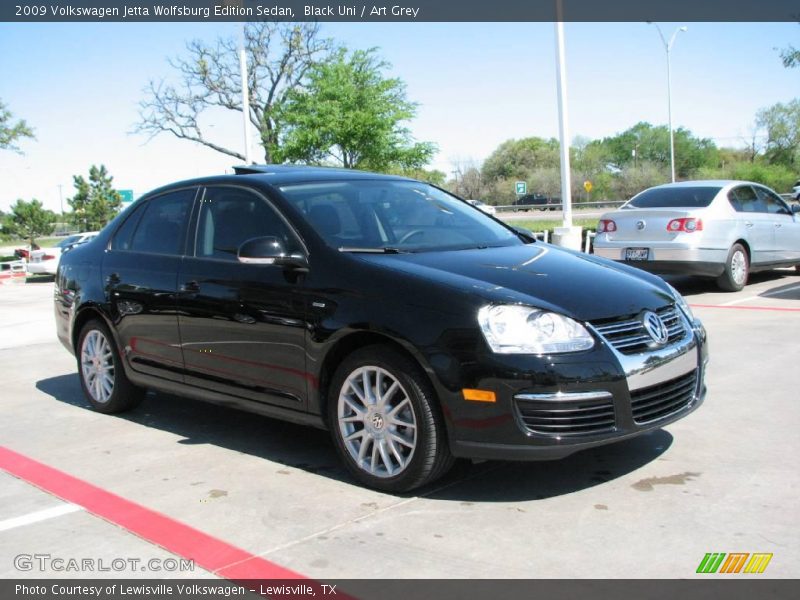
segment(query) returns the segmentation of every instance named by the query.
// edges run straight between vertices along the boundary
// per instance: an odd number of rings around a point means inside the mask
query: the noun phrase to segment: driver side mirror
[[[242,263],[280,266],[285,268],[304,272],[308,270],[308,263],[306,257],[300,254],[289,254],[281,240],[273,236],[266,236],[249,239],[239,247],[237,254],[238,261]]]
[[[791,205],[791,212],[794,214],[800,213],[800,204],[795,204]]]

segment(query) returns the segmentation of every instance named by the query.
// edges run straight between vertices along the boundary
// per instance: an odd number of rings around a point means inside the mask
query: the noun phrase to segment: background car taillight
[[[55,259],[56,257],[52,255],[46,254],[45,254],[39,259],[43,261]]]
[[[616,232],[617,226],[614,220],[600,219],[598,226],[598,233]]]
[[[703,224],[701,219],[691,218],[678,218],[670,221],[667,226],[667,231],[672,232],[685,232],[690,233],[696,231],[703,231]]]

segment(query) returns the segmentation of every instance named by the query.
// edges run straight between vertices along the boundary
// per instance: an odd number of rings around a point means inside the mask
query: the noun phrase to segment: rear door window
[[[760,212],[759,199],[751,186],[740,186],[731,190],[728,195],[729,202],[737,212],[751,213]]]
[[[186,231],[193,201],[196,193],[196,189],[187,189],[164,194],[148,201],[145,207],[136,212],[142,214],[137,221],[136,214],[129,218],[118,231],[111,248],[147,253],[171,255],[179,255],[183,253]]]

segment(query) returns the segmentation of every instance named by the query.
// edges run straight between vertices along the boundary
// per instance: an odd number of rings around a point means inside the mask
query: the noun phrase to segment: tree
[[[800,49],[797,48],[791,45],[781,50],[780,54],[784,67],[789,68],[794,68],[800,66]]]
[[[140,120],[134,131],[150,134],[151,138],[166,131],[178,138],[195,142],[222,153],[244,160],[244,154],[209,139],[201,127],[200,118],[208,109],[220,109],[242,113],[241,75],[237,40],[220,38],[214,46],[195,39],[187,45],[188,57],[170,60],[169,64],[179,72],[180,84],[150,81],[145,91],[150,98],[140,103]],[[319,37],[319,26],[315,23],[280,23],[263,21],[247,23],[244,29],[244,45],[248,63],[247,76],[250,110],[249,118],[258,135],[267,164],[274,162],[274,153],[278,149],[284,126],[280,114],[289,93],[300,87],[309,68],[330,55],[333,42]]]
[[[646,122],[640,122],[622,133],[593,142],[589,146],[597,144],[601,146],[613,165],[621,169],[629,164],[637,165],[641,162],[649,162],[659,165],[669,166],[670,154],[669,129],[665,126],[654,126]],[[718,162],[717,148],[711,139],[696,138],[688,129],[678,128],[673,131],[674,138],[676,175],[681,178],[689,178],[701,166],[715,166]]]
[[[23,153],[15,143],[23,138],[35,138],[33,131],[24,120],[13,121],[13,116],[4,103],[0,100],[0,149],[12,151],[21,154]]]
[[[11,208],[11,222],[15,232],[23,238],[28,240],[31,246],[33,246],[37,237],[51,234],[53,232],[56,216],[54,212],[43,208],[42,203],[35,199],[29,202],[19,199]]]
[[[446,175],[444,172],[434,169],[432,170],[420,168],[412,168],[408,169],[404,168],[395,168],[393,169],[387,169],[385,173],[397,175],[414,179],[427,182],[435,186],[443,187],[446,181]]]
[[[486,160],[483,165],[482,172],[483,177],[490,182],[499,179],[525,179],[536,168],[559,168],[559,141],[553,138],[547,140],[537,137],[530,137],[517,140],[513,139],[503,142]]]
[[[800,160],[800,99],[795,99],[785,104],[778,103],[770,107],[759,110],[756,117],[756,124],[767,131],[767,139],[765,147],[765,155],[769,163],[794,167]]]
[[[284,161],[332,164],[343,167],[382,171],[395,168],[416,169],[427,164],[435,152],[435,145],[425,142],[414,142],[405,123],[416,115],[417,105],[406,98],[405,85],[399,78],[384,78],[383,71],[390,66],[376,56],[376,49],[356,50],[350,53],[342,48],[330,61],[317,64],[309,70],[305,88],[292,90],[280,113],[287,128],[278,157]]]
[[[665,183],[669,180],[669,175],[668,166],[657,163],[644,161],[634,165],[628,165],[615,176],[613,187],[617,198],[623,200],[627,200],[637,193],[647,188],[657,185]]]
[[[90,167],[88,182],[83,176],[79,175],[73,177],[76,194],[67,201],[72,209],[72,221],[84,231],[98,230],[105,226],[120,210],[122,197],[113,186],[113,178],[108,172],[104,165],[99,167],[95,166]]]

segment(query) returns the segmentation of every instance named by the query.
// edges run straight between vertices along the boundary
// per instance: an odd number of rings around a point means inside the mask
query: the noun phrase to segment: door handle
[[[774,226],[775,228],[779,228],[783,225],[779,223],[775,223]]]
[[[753,223],[751,222],[745,222],[745,226],[749,228],[752,227],[753,227]]]
[[[183,292],[189,292],[191,293],[200,291],[200,284],[195,280],[191,280],[193,281],[186,282],[181,286],[180,291]]]

